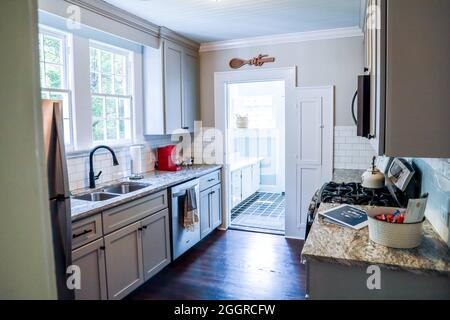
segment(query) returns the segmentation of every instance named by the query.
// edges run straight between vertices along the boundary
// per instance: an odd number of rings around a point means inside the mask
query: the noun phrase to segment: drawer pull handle
[[[142,228],[145,230],[145,228],[146,230],[148,226],[143,226]]]
[[[72,238],[74,239],[90,233],[94,230],[91,229],[86,229],[88,230],[85,230],[82,232],[78,234],[73,234]]]
[[[101,250],[105,250],[105,246],[101,246],[100,249]]]
[[[208,182],[211,182],[215,180],[215,178],[211,178],[213,179],[208,179]]]

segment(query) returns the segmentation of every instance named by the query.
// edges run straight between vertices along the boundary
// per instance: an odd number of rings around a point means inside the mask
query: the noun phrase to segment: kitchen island
[[[308,297],[312,299],[450,299],[450,250],[433,229],[429,222],[425,220],[422,243],[418,248],[405,250],[385,247],[369,240],[369,233],[367,227],[357,231],[349,228],[345,228],[325,222],[320,218],[316,218],[302,251],[302,261],[307,265],[307,287]],[[380,289],[376,288],[369,289],[368,282],[373,270],[371,266],[377,266],[380,271]],[[339,205],[322,203],[318,212],[324,211]],[[371,206],[356,206],[363,210],[368,210]]]

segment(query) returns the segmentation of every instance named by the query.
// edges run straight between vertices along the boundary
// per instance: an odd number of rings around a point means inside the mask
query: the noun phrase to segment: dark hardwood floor
[[[300,262],[300,257],[303,241],[287,239],[281,236],[232,230],[225,231],[216,231],[151,279],[140,288],[126,298],[131,299],[168,299],[211,299],[240,299],[261,300],[272,299],[279,300],[304,299],[305,289],[305,268]]]

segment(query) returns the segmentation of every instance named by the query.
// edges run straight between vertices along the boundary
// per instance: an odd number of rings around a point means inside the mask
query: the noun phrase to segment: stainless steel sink
[[[149,184],[144,183],[128,182],[122,182],[124,183],[117,184],[103,189],[104,192],[118,194],[125,194],[139,190],[147,187],[151,185]]]
[[[74,199],[79,200],[95,202],[99,201],[103,201],[111,199],[119,196],[119,194],[114,194],[103,192],[92,192],[94,193],[90,193],[74,197]]]

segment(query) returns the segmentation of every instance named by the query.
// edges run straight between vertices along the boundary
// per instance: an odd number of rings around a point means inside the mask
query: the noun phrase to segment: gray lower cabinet
[[[200,195],[200,226],[201,238],[203,238],[209,234],[212,230],[212,227],[210,211],[210,189],[206,189],[206,190],[201,192]]]
[[[171,260],[170,246],[169,211],[166,209],[141,221],[142,231],[142,244],[143,258],[144,280],[145,281],[149,279],[169,264]]]
[[[211,214],[212,228],[214,229],[218,227],[222,224],[222,200],[221,193],[222,189],[220,184],[217,185],[211,188],[211,209],[210,207]]]
[[[143,258],[141,234],[141,223],[140,221],[105,236],[106,260],[107,275],[108,297],[111,300],[121,299],[131,292],[143,283],[144,279],[143,270]]]
[[[107,300],[107,288],[105,262],[105,254],[103,238],[101,238],[77,249],[72,251],[72,255],[73,265],[79,266],[81,273],[81,289],[75,291],[76,300]]]
[[[216,228],[222,224],[221,197],[221,185],[217,183],[217,185],[205,190],[200,193],[200,224],[201,238],[203,238],[213,231]]]

